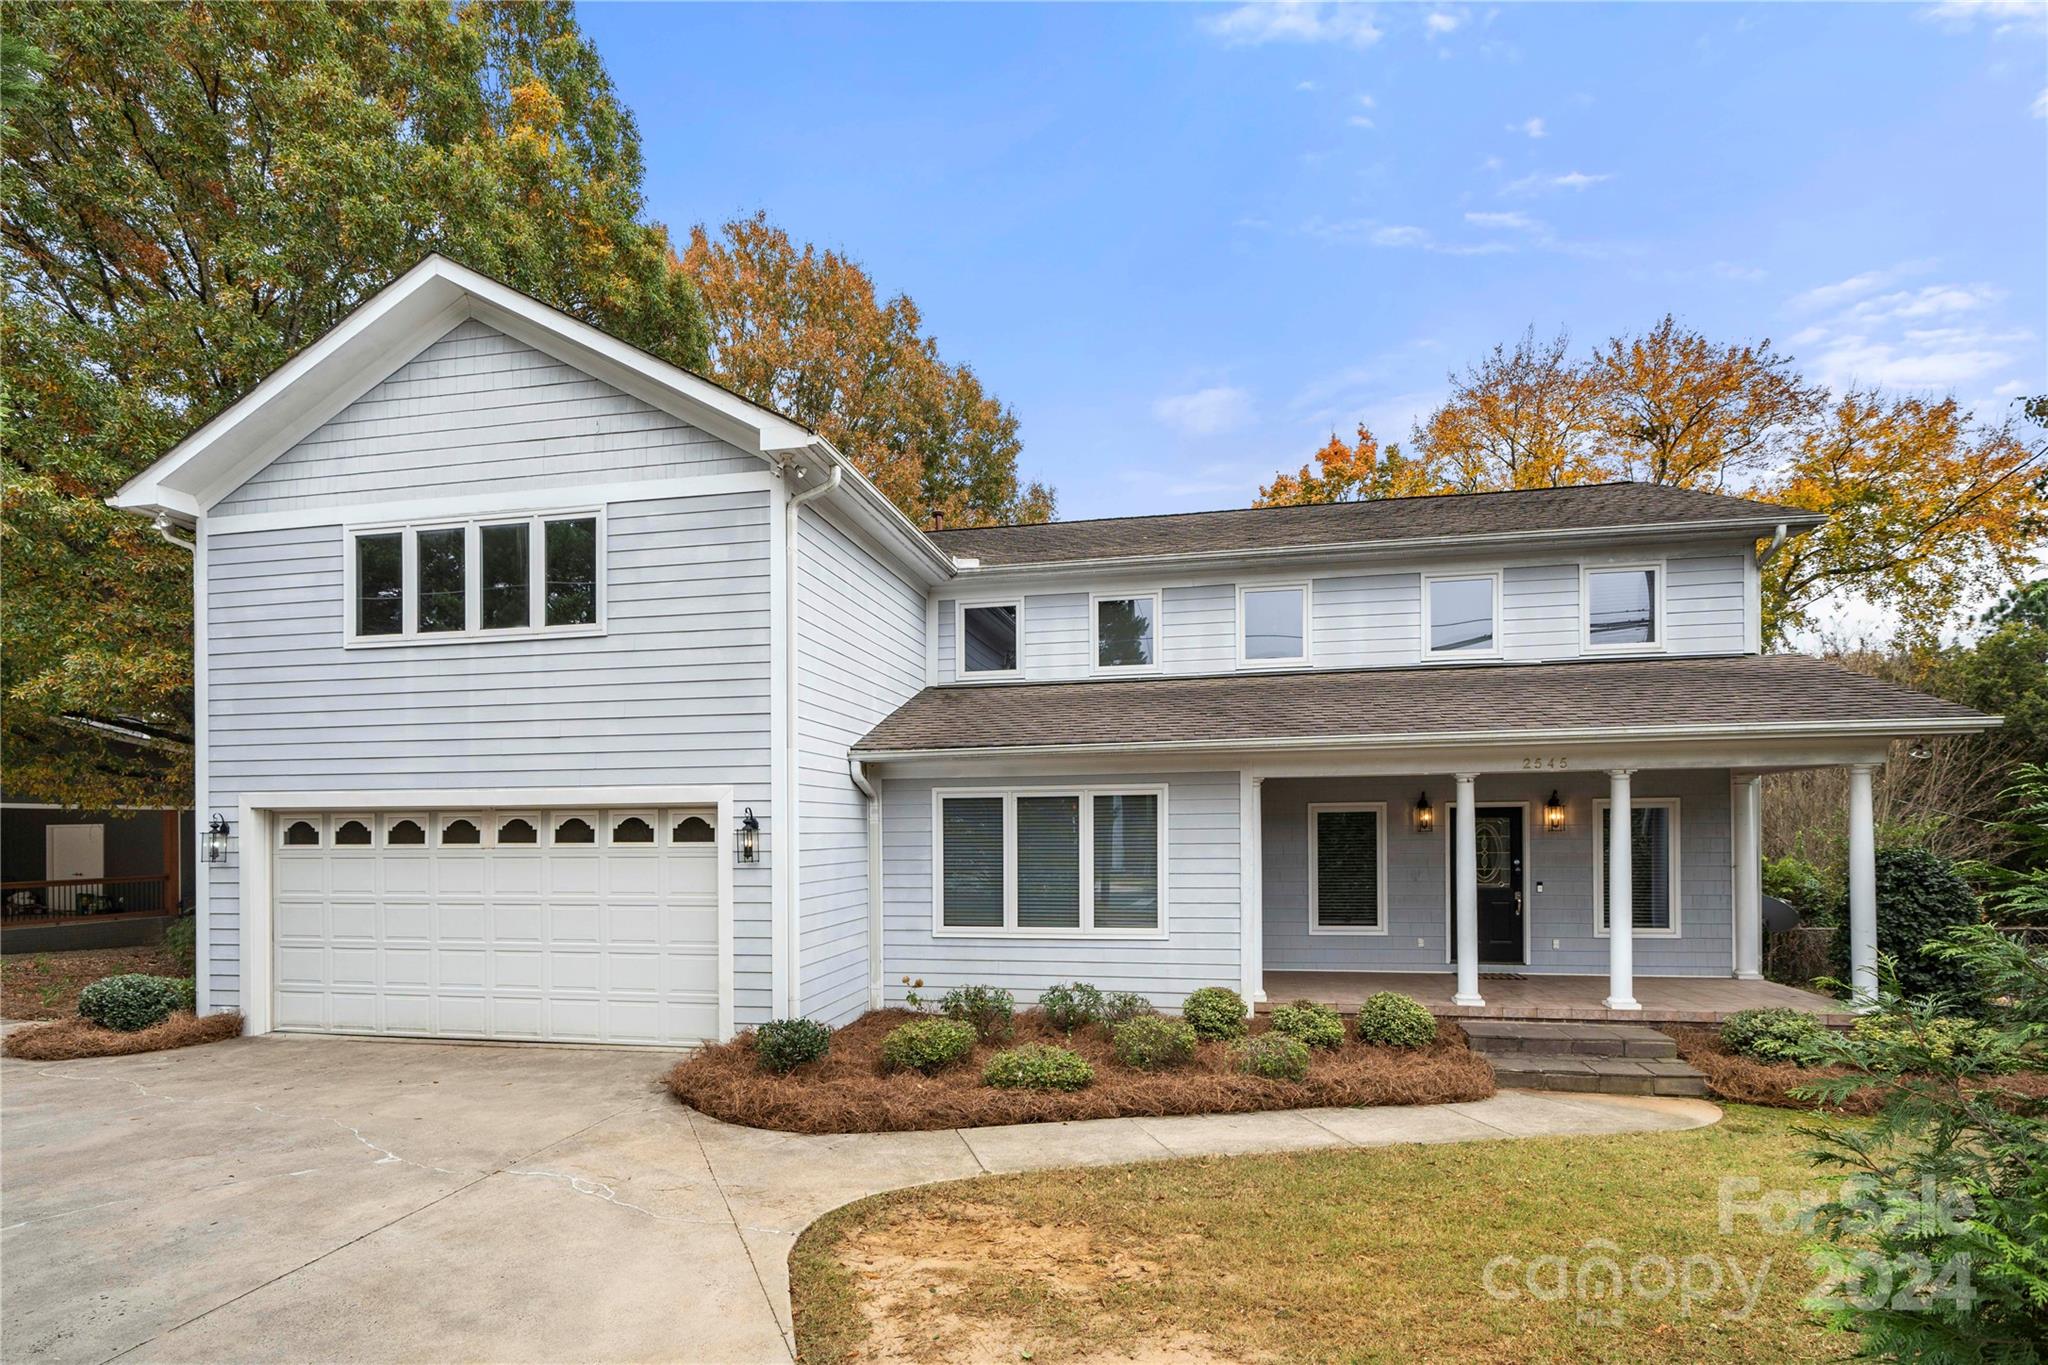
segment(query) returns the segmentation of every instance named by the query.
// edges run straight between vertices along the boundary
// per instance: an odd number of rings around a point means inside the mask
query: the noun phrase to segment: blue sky
[[[1956,393],[1990,413],[2048,381],[2048,7],[1865,5],[734,5],[583,4],[578,13],[642,125],[651,213],[675,229],[763,209],[793,234],[855,255],[886,291],[911,294],[948,359],[970,363],[1022,419],[1024,474],[1056,485],[1064,518],[1244,505],[1264,479],[1362,420],[1395,440],[1446,391],[1446,374],[1529,327],[1591,343],[1672,312],[1716,338],[1773,339],[1817,379]]]

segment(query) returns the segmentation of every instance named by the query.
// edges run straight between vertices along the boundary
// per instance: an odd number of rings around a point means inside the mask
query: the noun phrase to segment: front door
[[[1520,965],[1524,963],[1525,812],[1519,807],[1479,807],[1476,812],[1478,935],[1481,964]],[[1456,850],[1456,810],[1450,811],[1450,850]],[[1455,926],[1455,885],[1452,889],[1452,922]],[[1457,955],[1454,927],[1451,937],[1453,961]]]

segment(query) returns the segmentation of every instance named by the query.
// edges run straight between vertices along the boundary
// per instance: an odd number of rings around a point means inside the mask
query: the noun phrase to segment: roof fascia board
[[[1612,527],[1564,528],[1345,542],[1311,546],[1295,545],[1137,556],[1116,556],[984,566],[963,571],[964,576],[974,578],[1082,571],[1216,563],[1306,563],[1342,559],[1384,559],[1448,549],[1591,541],[1615,543],[1738,534],[1769,535],[1782,525],[1804,532],[1826,520],[1808,512],[1783,516],[1717,521],[1677,521]]]
[[[1610,727],[1530,728],[1487,731],[1202,740],[879,750],[855,746],[852,752],[866,763],[939,758],[993,758],[1044,755],[1075,756],[1139,752],[1154,753],[1291,752],[1333,749],[1372,750],[1395,748],[1435,750],[1475,746],[1545,743],[1591,743],[1619,741],[1722,741],[1790,738],[1850,741],[1926,735],[1975,733],[2000,727],[2001,717],[1984,716],[1931,719],[1887,718],[1848,722],[1826,721],[1728,725],[1638,726],[1621,733]]]
[[[842,506],[848,515],[884,546],[892,547],[926,587],[934,586],[959,573],[951,558],[934,543],[845,456],[823,437],[812,437],[801,452],[790,452],[789,458],[800,460],[805,455],[836,465],[843,471],[839,487],[826,495],[826,500]]]

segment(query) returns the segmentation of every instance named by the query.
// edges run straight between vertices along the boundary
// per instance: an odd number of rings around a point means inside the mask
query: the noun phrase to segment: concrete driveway
[[[789,1361],[787,1257],[798,1233],[824,1211],[873,1192],[994,1172],[1231,1153],[1684,1129],[1715,1121],[1720,1111],[1706,1102],[1506,1091],[1486,1101],[1414,1108],[1315,1110],[824,1137],[770,1133],[721,1124],[676,1105],[657,1084],[668,1057],[660,1053],[267,1036],[136,1057],[65,1063],[0,1062],[0,1358],[11,1360],[351,1361]]]

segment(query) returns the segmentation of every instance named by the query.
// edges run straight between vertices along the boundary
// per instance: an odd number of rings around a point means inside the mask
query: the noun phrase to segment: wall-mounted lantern
[[[1413,824],[1416,832],[1426,834],[1432,832],[1435,826],[1435,817],[1434,808],[1425,793],[1419,795],[1413,811]]]
[[[1566,811],[1559,792],[1554,789],[1544,804],[1542,811],[1544,830],[1554,833],[1564,829]]]
[[[223,816],[216,812],[210,818],[205,837],[204,845],[206,860],[212,863],[219,863],[225,860],[229,845],[229,824]]]
[[[743,866],[757,865],[760,860],[759,835],[760,824],[749,806],[739,821],[736,849],[736,863]]]

